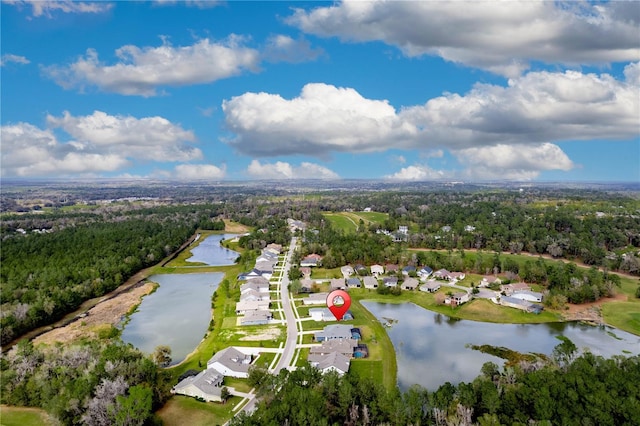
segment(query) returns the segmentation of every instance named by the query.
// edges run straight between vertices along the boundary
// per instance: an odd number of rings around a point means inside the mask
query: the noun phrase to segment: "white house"
[[[440,289],[441,285],[438,281],[434,280],[430,280],[425,283],[421,285],[419,289],[422,291],[426,292],[433,293]]]
[[[409,277],[403,281],[401,288],[404,290],[414,290],[418,287],[419,283],[415,278]]]
[[[302,299],[303,305],[307,306],[310,305],[325,305],[326,303],[326,299],[329,293],[323,292],[319,293],[312,293],[307,297]]]
[[[350,365],[350,359],[338,352],[333,352],[327,355],[309,355],[308,360],[312,366],[318,369],[322,374],[326,374],[332,371],[336,372],[340,376],[342,376],[348,372]]]
[[[445,298],[445,303],[449,304],[453,307],[460,305],[469,301],[470,299],[470,294],[467,292],[458,292],[449,297]]]
[[[208,402],[214,401],[218,402],[222,401],[221,394],[223,379],[223,375],[214,369],[207,369],[194,376],[188,376],[171,389],[171,394],[178,394],[192,397],[201,398]]]
[[[224,375],[239,378],[247,378],[250,365],[252,361],[252,357],[243,353],[232,347],[230,347],[217,352],[207,363],[207,369],[214,369]]]
[[[310,308],[309,313],[310,317],[315,321],[337,321],[336,317],[334,316],[328,308]]]
[[[346,265],[341,267],[341,272],[343,276],[345,279],[350,277],[350,276],[354,274],[354,270],[352,266],[348,265]]]
[[[511,294],[511,297],[532,302],[538,302],[538,303],[542,302],[543,298],[543,294],[538,292],[523,290],[519,291],[517,291]]]
[[[384,267],[380,265],[376,264],[372,265],[371,264],[370,270],[371,274],[376,277],[380,276],[380,275],[384,274]]]
[[[378,281],[375,277],[371,276],[365,276],[364,278],[363,276],[364,287],[367,289],[376,289],[378,286]]]
[[[242,301],[236,303],[236,315],[244,315],[247,311],[265,310],[269,310],[269,301],[244,301],[240,300]]]

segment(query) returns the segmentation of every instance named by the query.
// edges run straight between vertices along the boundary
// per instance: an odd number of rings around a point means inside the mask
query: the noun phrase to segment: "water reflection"
[[[197,273],[195,274],[172,274],[151,276],[148,280],[159,283],[159,287],[153,294],[146,296],[122,332],[122,340],[131,343],[145,353],[151,354],[158,345],[168,345],[172,350],[172,365],[180,362],[191,352],[195,349],[207,330],[211,317],[211,297],[223,277],[223,273]]]
[[[497,324],[454,319],[447,316],[429,311],[411,303],[397,304],[388,304],[366,301],[361,303],[380,320],[383,317],[397,320],[387,331],[396,349],[398,369],[398,383],[401,389],[405,390],[413,384],[419,384],[433,391],[447,381],[456,384],[463,381],[471,381],[478,375],[483,364],[489,360],[501,366],[504,361],[499,358],[470,349],[466,345],[480,345],[485,344],[505,347],[524,353],[542,353],[550,355],[554,347],[560,342],[555,336],[563,335],[569,338],[581,349],[588,348],[592,353],[607,357],[629,353],[636,354],[640,353],[640,337],[609,327],[596,327],[575,323],[525,324]]]
[[[185,261],[190,262],[194,262],[203,263],[210,266],[218,266],[233,265],[239,253],[221,246],[220,241],[235,237],[235,234],[215,234],[207,237],[197,246],[191,249],[192,256]]]

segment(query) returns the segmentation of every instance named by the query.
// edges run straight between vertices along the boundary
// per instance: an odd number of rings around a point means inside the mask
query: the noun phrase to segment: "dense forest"
[[[115,289],[140,269],[155,264],[182,245],[195,230],[195,226],[172,220],[157,222],[141,219],[125,219],[119,222],[97,223],[87,226],[69,227],[56,232],[30,235],[22,238],[6,238],[2,244],[0,281],[1,289],[0,297],[3,314],[1,321],[2,333],[2,344],[38,326],[48,324],[74,310],[85,300],[102,295]]]
[[[388,425],[487,426],[510,425],[604,425],[619,426],[640,424],[640,356],[605,359],[587,352],[576,358],[576,349],[572,342],[566,340],[557,346],[551,359],[528,357],[500,368],[494,363],[485,363],[481,374],[473,382],[454,385],[446,382],[436,390],[429,391],[416,385],[403,392],[396,389],[387,393],[380,383],[350,374],[340,377],[336,374],[320,375],[316,369],[308,367],[291,372],[284,371],[276,377],[254,370],[249,379],[263,397],[256,412],[250,416],[239,416],[232,420],[232,425]]]
[[[0,395],[3,404],[38,407],[43,408],[62,424],[69,425],[81,424],[93,426],[117,425],[137,425],[150,424],[155,409],[159,408],[170,395],[169,391],[172,385],[172,378],[160,369],[148,358],[131,346],[108,338],[99,341],[82,342],[72,345],[37,348],[24,339],[0,361]]]

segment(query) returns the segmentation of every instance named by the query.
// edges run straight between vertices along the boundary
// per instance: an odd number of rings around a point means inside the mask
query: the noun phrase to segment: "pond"
[[[160,345],[168,345],[172,351],[172,365],[183,361],[197,346],[207,331],[211,317],[211,298],[223,277],[224,273],[196,273],[192,274],[174,274],[152,275],[148,280],[159,284],[157,290],[143,299],[136,312],[132,314],[122,333],[122,340],[132,344],[146,354],[152,354],[156,347]]]
[[[562,335],[570,339],[581,350],[587,347],[593,354],[605,356],[640,354],[640,337],[611,327],[598,327],[577,323],[521,324],[501,324],[459,320],[427,310],[412,303],[392,304],[364,301],[363,305],[383,323],[393,320],[387,331],[396,351],[398,370],[398,385],[404,391],[413,384],[418,384],[430,390],[435,390],[447,381],[453,384],[472,381],[480,372],[482,365],[490,360],[501,367],[505,360],[468,348],[466,344],[503,346],[522,353],[543,353],[549,356],[560,341],[555,337]]]
[[[185,261],[192,262],[203,263],[210,266],[218,266],[233,265],[239,253],[221,246],[220,241],[236,237],[236,234],[215,234],[209,236],[204,239],[195,247],[191,249],[192,256]]]

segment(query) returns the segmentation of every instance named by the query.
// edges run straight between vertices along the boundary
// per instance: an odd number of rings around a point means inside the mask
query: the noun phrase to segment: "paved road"
[[[296,320],[290,300],[288,287],[289,283],[288,272],[293,254],[297,243],[297,238],[292,237],[289,250],[286,256],[282,267],[283,273],[279,278],[277,291],[280,296],[280,298],[287,325],[287,339],[280,360],[272,372],[277,375],[283,368],[288,368],[292,363],[296,347],[298,333]],[[248,401],[236,414],[243,412],[250,414],[255,410],[257,401],[253,389],[246,396]]]
[[[279,282],[280,297],[287,325],[287,338],[281,358],[275,368],[273,373],[277,375],[283,368],[288,368],[291,364],[295,352],[298,333],[296,320],[290,300],[290,294],[288,288],[289,283],[288,272],[297,241],[296,237],[292,237],[289,250],[285,259],[283,267],[284,271]]]

